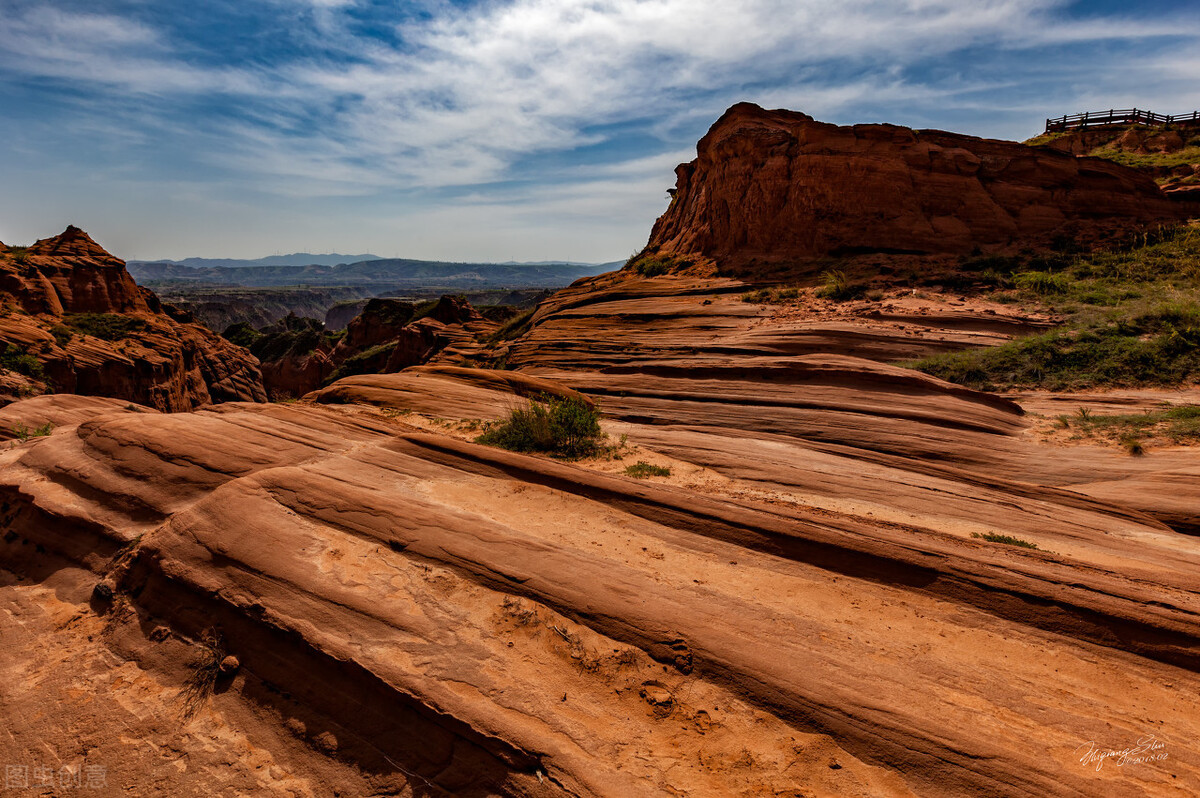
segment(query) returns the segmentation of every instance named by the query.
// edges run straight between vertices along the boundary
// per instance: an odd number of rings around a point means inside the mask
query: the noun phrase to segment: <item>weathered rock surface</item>
[[[809,358],[770,378],[655,377],[650,385],[616,381],[602,401],[625,421],[611,427],[671,463],[676,477],[655,483],[620,477],[621,461],[584,467],[508,453],[409,426],[404,417],[344,404],[364,389],[378,407],[466,418],[496,417],[543,382],[520,374],[434,367],[347,380],[316,397],[328,406],[227,404],[186,416],[136,414],[100,400],[86,420],[78,398],[42,397],[6,407],[5,415],[56,420],[54,433],[0,453],[5,566],[22,574],[68,563],[116,586],[108,634],[123,657],[168,674],[184,653],[155,642],[159,626],[186,640],[220,630],[220,658],[235,656],[241,666],[230,688],[209,697],[197,716],[209,724],[257,710],[299,728],[314,751],[331,751],[373,774],[370,790],[439,790],[462,795],[708,795],[796,793],[819,795],[1187,795],[1200,774],[1200,760],[1186,744],[1200,728],[1191,694],[1200,686],[1200,544],[1137,511],[1037,481],[1040,474],[1114,473],[1131,459],[1088,454],[1068,468],[1020,441],[1021,412],[1008,403],[927,380],[863,361]],[[1167,761],[1098,770],[1080,760],[1079,746],[1126,747],[1151,733],[1164,742]],[[251,725],[244,748],[273,759],[297,755],[292,746]],[[1018,549],[971,538],[971,532],[1020,535],[1043,550]],[[342,782],[312,766],[304,786],[317,795]],[[132,743],[106,749],[118,763],[136,756]],[[997,463],[1020,476],[990,474]],[[150,702],[169,718],[169,700]]]
[[[406,790],[467,795],[948,795],[1186,796],[1200,777],[1200,760],[1186,744],[1200,729],[1193,693],[1200,687],[1200,540],[1187,533],[1197,516],[1183,501],[1200,479],[1193,450],[1161,451],[1137,459],[1089,446],[1060,450],[1029,440],[1020,406],[881,362],[916,351],[1000,341],[1021,319],[1001,320],[903,298],[876,314],[815,306],[800,318],[740,300],[735,281],[616,276],[578,286],[545,305],[529,338],[554,337],[560,346],[511,343],[517,373],[435,365],[345,379],[295,405],[226,404],[186,416],[135,413],[110,401],[56,396],[26,400],[0,411],[0,425],[54,423],[53,433],[0,453],[4,563],[19,574],[76,568],[81,605],[100,578],[114,587],[104,640],[123,659],[156,674],[145,699],[166,737],[194,642],[219,629],[222,657],[237,657],[238,674],[205,701],[192,722],[236,724],[243,740],[217,739],[202,756],[297,762],[259,791],[366,794]],[[610,432],[639,448],[622,460],[567,464],[485,448],[418,418],[497,419],[527,396],[575,390],[599,400]],[[1084,762],[1088,745],[1124,749],[1152,735],[1169,757],[1122,768]],[[620,475],[625,463],[644,458],[672,467],[672,477],[642,482]],[[155,767],[132,742],[103,749],[111,761]],[[333,750],[368,776],[366,784],[326,767]],[[989,542],[972,535],[1010,535],[1040,546],[1036,551]],[[297,736],[279,735],[245,717],[269,718]]]
[[[725,273],[742,273],[749,264],[792,263],[826,256],[874,252],[928,254],[1007,250],[1050,245],[1055,239],[1102,240],[1148,226],[1180,221],[1193,209],[1167,199],[1151,179],[1137,171],[1101,159],[1079,158],[1052,150],[943,132],[879,124],[838,127],[792,111],[768,111],[744,102],[729,109],[699,142],[696,160],[679,166],[671,205],[655,224],[645,254],[678,258],[703,257],[716,261]]]
[[[412,303],[388,298],[371,299],[347,326],[344,336],[333,347],[321,346],[276,357],[261,354],[266,387],[273,398],[297,397],[316,389],[335,376],[394,372],[435,360],[446,364],[463,363],[483,349],[483,340],[499,326],[496,322],[486,319],[462,297],[442,296],[430,309],[420,309]]]
[[[121,260],[108,253],[78,228],[69,227],[63,234],[37,242],[22,254],[0,249],[0,302],[6,309],[0,317],[0,346],[34,357],[39,365],[27,364],[27,385],[11,381],[13,390],[0,399],[8,402],[22,393],[38,392],[48,385],[57,392],[98,395],[124,399],[166,411],[181,411],[216,402],[245,400],[262,401],[266,396],[256,358],[200,325],[189,323],[132,280]],[[71,323],[92,313],[104,317],[98,321],[118,321],[124,328],[110,339],[85,332],[90,327]]]

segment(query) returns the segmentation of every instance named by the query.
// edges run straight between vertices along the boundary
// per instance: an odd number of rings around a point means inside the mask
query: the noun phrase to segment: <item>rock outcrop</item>
[[[256,359],[242,348],[233,345],[158,300],[154,294],[136,284],[120,260],[104,250],[81,229],[70,227],[61,235],[39,241],[31,247],[0,249],[0,345],[7,356],[2,363],[6,371],[0,383],[9,387],[6,400],[46,390],[120,398],[166,411],[182,411],[217,402],[267,399]]]
[[[463,297],[445,295],[432,304],[420,305],[396,299],[378,298],[367,301],[361,312],[349,322],[344,335],[333,346],[327,343],[332,337],[315,334],[298,337],[294,334],[307,323],[320,327],[317,321],[287,317],[269,329],[263,328],[264,336],[249,344],[251,351],[260,358],[268,393],[273,397],[297,397],[316,389],[333,378],[363,374],[389,373],[437,359],[445,363],[462,363],[482,348],[482,340],[499,326],[496,322],[486,319]],[[241,325],[241,335],[255,335],[245,325]]]
[[[1077,156],[1091,156],[1115,160],[1124,160],[1140,171],[1153,177],[1168,197],[1179,200],[1190,199],[1200,205],[1200,128],[1193,126],[1163,129],[1136,125],[1126,125],[1077,129],[1040,136],[1025,143],[1038,145]]]
[[[679,259],[702,257],[715,261],[726,273],[738,273],[751,264],[788,263],[856,253],[961,254],[1045,246],[1068,239],[1080,242],[1101,241],[1149,226],[1186,219],[1188,208],[1167,199],[1148,176],[1114,163],[1008,142],[877,123],[840,127],[791,111],[769,111],[745,102],[731,107],[698,143],[696,160],[676,168],[677,181],[670,207],[656,222],[643,255]]]

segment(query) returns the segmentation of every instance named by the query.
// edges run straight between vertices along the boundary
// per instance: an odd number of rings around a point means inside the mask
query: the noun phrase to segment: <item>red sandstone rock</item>
[[[932,130],[917,130],[882,124],[837,127],[788,110],[767,111],[744,102],[729,109],[699,142],[697,160],[676,167],[677,181],[671,205],[655,224],[645,253],[679,257],[704,256],[735,272],[752,263],[790,263],[831,255],[870,252],[950,254],[1037,247],[1064,236],[1093,242],[1141,227],[1179,221],[1187,216],[1187,208],[1166,198],[1151,179],[1134,170],[1101,159],[1081,159],[1047,149]]]
[[[300,357],[288,356],[276,361],[264,362],[261,367],[266,388],[273,398],[294,397],[302,395],[320,385],[334,373],[336,366],[330,358],[329,352],[317,350]]]
[[[256,359],[245,350],[222,339],[201,325],[180,323],[152,292],[138,286],[119,259],[108,253],[81,230],[72,226],[59,236],[38,241],[19,259],[9,250],[0,260],[0,302],[10,309],[0,317],[0,343],[36,357],[44,374],[29,385],[16,385],[19,380],[7,373],[2,384],[17,389],[0,395],[0,402],[49,386],[58,392],[86,394],[124,399],[167,411],[187,410],[214,402],[267,399]],[[78,314],[119,314],[137,328],[116,340],[107,340],[72,329],[66,322]]]

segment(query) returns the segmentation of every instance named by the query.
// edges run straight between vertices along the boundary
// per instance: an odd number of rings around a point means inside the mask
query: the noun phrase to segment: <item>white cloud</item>
[[[952,105],[985,107],[989,89],[1010,92],[1014,109],[1024,104],[1038,117],[1037,101],[1003,85],[1010,75],[917,77],[904,68],[968,49],[1009,54],[1019,75],[1035,61],[1030,48],[1190,37],[1188,45],[1151,47],[1131,62],[1090,64],[1064,74],[1060,94],[1045,101],[1111,104],[1141,91],[1134,105],[1200,99],[1196,89],[1181,88],[1195,72],[1200,20],[1183,16],[1155,21],[1102,17],[1076,20],[1065,14],[1066,0],[743,0],[735,6],[724,0],[510,0],[462,8],[431,0],[432,18],[396,29],[403,49],[355,32],[350,12],[362,10],[356,0],[266,0],[315,55],[283,62],[203,64],[185,55],[165,31],[103,12],[69,13],[36,3],[11,14],[0,29],[0,74],[54,79],[96,89],[102,101],[79,99],[89,113],[117,115],[99,126],[124,124],[148,137],[194,143],[200,158],[262,191],[289,198],[365,196],[397,189],[480,186],[477,208],[513,220],[498,198],[546,215],[652,213],[675,163],[690,157],[694,137],[728,105],[742,98],[837,120],[868,107],[920,119]],[[514,172],[514,164],[536,164],[538,156],[606,142],[596,126],[630,124],[661,140],[662,155],[613,151],[608,165]],[[206,126],[187,116],[188,103],[218,97],[235,121],[221,127]],[[553,185],[524,193],[487,186],[512,180]]]

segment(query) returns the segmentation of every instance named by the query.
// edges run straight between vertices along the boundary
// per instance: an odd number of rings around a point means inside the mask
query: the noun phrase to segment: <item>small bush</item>
[[[222,333],[222,337],[234,344],[249,349],[259,338],[263,337],[263,333],[258,332],[248,322],[239,322],[227,327]]]
[[[145,329],[147,325],[144,320],[122,314],[108,313],[69,314],[63,318],[63,325],[78,333],[109,341],[125,339],[135,332]]]
[[[198,658],[190,665],[191,671],[178,697],[181,704],[181,715],[188,720],[200,711],[214,691],[221,674],[221,665],[226,655],[224,640],[220,634],[211,629],[206,631],[199,642]]]
[[[663,275],[692,265],[692,260],[685,258],[678,258],[671,256],[634,255],[627,261],[626,266],[631,268],[639,275],[645,277],[654,277]]]
[[[1133,437],[1126,437],[1121,440],[1122,445],[1130,456],[1142,456],[1145,452],[1144,446],[1140,439]]]
[[[30,428],[22,423],[18,422],[10,431],[17,440],[24,442],[32,438],[49,436],[53,429],[53,424],[49,422],[36,428]]]
[[[626,467],[624,474],[633,478],[641,479],[653,476],[658,476],[663,477],[671,475],[671,469],[668,467],[659,466],[647,463],[642,460],[634,464]]]
[[[862,295],[865,290],[865,286],[854,282],[841,270],[829,270],[822,275],[823,285],[817,292],[817,296],[839,302],[851,300]]]
[[[748,303],[771,304],[780,304],[799,297],[801,289],[796,286],[782,286],[778,287],[758,289],[741,295],[741,300]]]
[[[29,256],[28,247],[14,246],[9,249],[9,254],[14,264],[22,265],[28,262]]]
[[[39,379],[43,377],[44,371],[41,361],[33,355],[27,353],[12,345],[5,342],[0,342],[0,368],[18,373],[34,379]]]
[[[1064,275],[1038,271],[1023,272],[1016,275],[1014,281],[1017,287],[1040,295],[1059,294],[1066,294],[1070,287],[1070,280]]]
[[[1038,550],[1039,548],[1037,544],[1012,536],[1002,534],[990,533],[972,533],[972,537],[982,539],[991,542]]]
[[[664,260],[654,259],[646,259],[639,262],[635,267],[636,272],[645,277],[651,277],[660,276],[670,271],[670,264]]]
[[[51,327],[49,331],[54,338],[59,347],[64,347],[74,338],[74,334],[67,326],[60,324],[56,324]]]
[[[602,434],[599,423],[600,414],[598,409],[582,398],[543,396],[540,400],[529,402],[525,407],[514,409],[507,420],[493,424],[476,442],[519,452],[540,452],[566,458],[577,458],[592,455],[599,451]]]
[[[505,321],[499,329],[488,337],[487,343],[492,343],[519,338],[531,328],[531,320],[537,308],[525,310]]]
[[[397,341],[390,341],[370,348],[346,359],[325,382],[326,385],[346,377],[362,374],[380,373],[385,367],[397,345]]]

